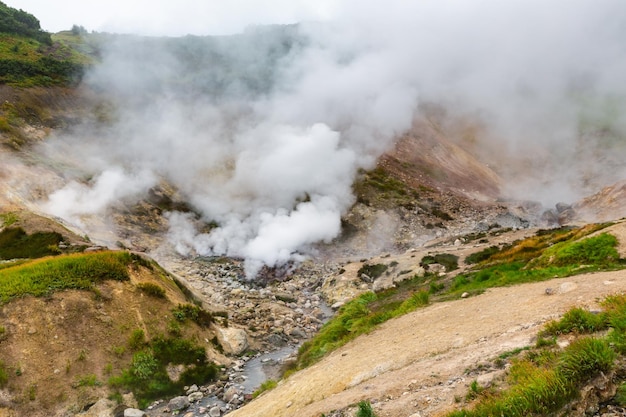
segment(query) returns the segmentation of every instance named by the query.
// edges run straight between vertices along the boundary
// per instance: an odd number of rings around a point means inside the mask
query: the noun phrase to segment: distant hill
[[[84,72],[85,64],[89,61],[87,57],[63,43],[53,41],[51,34],[41,30],[39,20],[34,16],[24,11],[11,8],[0,1],[0,84],[5,84],[22,87],[61,85],[70,85],[80,81]]]
[[[41,29],[39,20],[35,16],[20,9],[20,10],[8,6],[4,3],[0,1],[0,32],[10,34],[18,35],[34,39],[41,43],[51,45],[52,41],[50,34],[42,30]]]

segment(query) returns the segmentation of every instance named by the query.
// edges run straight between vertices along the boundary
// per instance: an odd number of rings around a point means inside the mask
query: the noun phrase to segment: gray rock
[[[217,337],[220,344],[224,349],[225,353],[239,356],[249,348],[249,344],[245,330],[233,327],[223,328],[218,326],[214,326]]]
[[[191,386],[186,390],[186,394],[188,395],[192,393],[197,392],[199,389],[197,385],[195,384]]]
[[[192,403],[198,401],[204,397],[203,393],[198,391],[195,391],[188,395],[187,398],[191,404]]]
[[[185,409],[191,404],[186,396],[177,396],[179,397],[172,398],[169,402],[167,407],[172,411],[177,411]]]
[[[141,410],[133,408],[128,408],[124,410],[124,412],[123,416],[126,417],[144,417],[148,416]]]
[[[230,402],[239,394],[239,390],[235,387],[231,386],[224,392],[223,396],[223,400],[226,402]]]
[[[221,415],[221,411],[219,407],[217,406],[213,406],[209,411],[209,416],[212,417],[220,417]]]

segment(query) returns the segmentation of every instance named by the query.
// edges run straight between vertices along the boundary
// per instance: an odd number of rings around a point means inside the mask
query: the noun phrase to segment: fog
[[[354,202],[350,187],[359,169],[372,169],[377,158],[408,128],[424,103],[436,103],[446,110],[446,123],[471,119],[483,128],[471,149],[504,178],[503,197],[543,201],[548,206],[560,201],[572,201],[601,186],[624,177],[626,84],[622,78],[626,71],[626,9],[621,1],[434,1],[412,2],[392,1],[382,3],[342,2],[331,21],[251,28],[236,36],[167,38],[113,37],[103,48],[101,61],[87,76],[83,83],[107,101],[97,119],[86,121],[71,132],[48,140],[46,153],[70,159],[92,178],[87,184],[78,177],[49,197],[46,210],[76,223],[81,214],[101,211],[118,199],[141,198],[160,180],[174,185],[198,213],[168,213],[171,241],[182,254],[225,255],[244,258],[250,277],[263,265],[274,266],[305,257],[314,243],[333,240],[340,233],[340,219]],[[219,226],[202,234],[194,228],[196,217]]]

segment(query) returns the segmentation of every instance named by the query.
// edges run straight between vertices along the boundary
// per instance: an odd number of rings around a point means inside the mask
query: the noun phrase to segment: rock
[[[209,411],[209,416],[212,417],[220,417],[221,415],[221,411],[219,407],[217,406],[213,406]]]
[[[115,411],[117,407],[117,403],[113,401],[106,399],[100,399],[94,404],[86,411],[75,416],[80,417],[112,417],[115,415]]]
[[[187,398],[191,404],[192,403],[201,400],[204,396],[202,392],[201,392],[195,391],[197,392],[193,392],[187,396]]]
[[[550,288],[546,288],[545,290],[545,294],[548,295],[553,295],[555,293],[554,289]]]
[[[461,298],[468,298],[470,294],[468,292],[464,292],[463,294],[462,292]]]
[[[186,394],[188,395],[198,391],[199,389],[197,385],[195,384],[186,389]]]
[[[249,345],[246,332],[242,329],[232,327],[224,328],[217,326],[213,326],[220,344],[223,347],[225,354],[240,355],[248,349]]]
[[[124,410],[124,412],[123,416],[126,417],[143,417],[147,416],[146,413],[145,413],[141,410],[133,408],[128,408]]]
[[[237,387],[231,386],[224,392],[223,397],[223,401],[228,402],[226,403],[231,402],[234,398],[238,396],[239,392],[240,391],[236,388]]]
[[[177,411],[185,409],[191,404],[186,396],[177,396],[179,397],[172,398],[169,402],[167,407],[172,411]]]

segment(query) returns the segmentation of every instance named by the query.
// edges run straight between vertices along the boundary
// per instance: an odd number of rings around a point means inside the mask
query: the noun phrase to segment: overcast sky
[[[71,28],[74,24],[83,26],[88,30],[155,35],[179,36],[188,34],[205,35],[238,33],[247,26],[255,24],[288,23],[311,20],[325,20],[334,15],[340,1],[333,0],[198,0],[56,0],[5,0],[6,5],[24,10],[36,16],[40,21],[42,29],[53,33]]]

